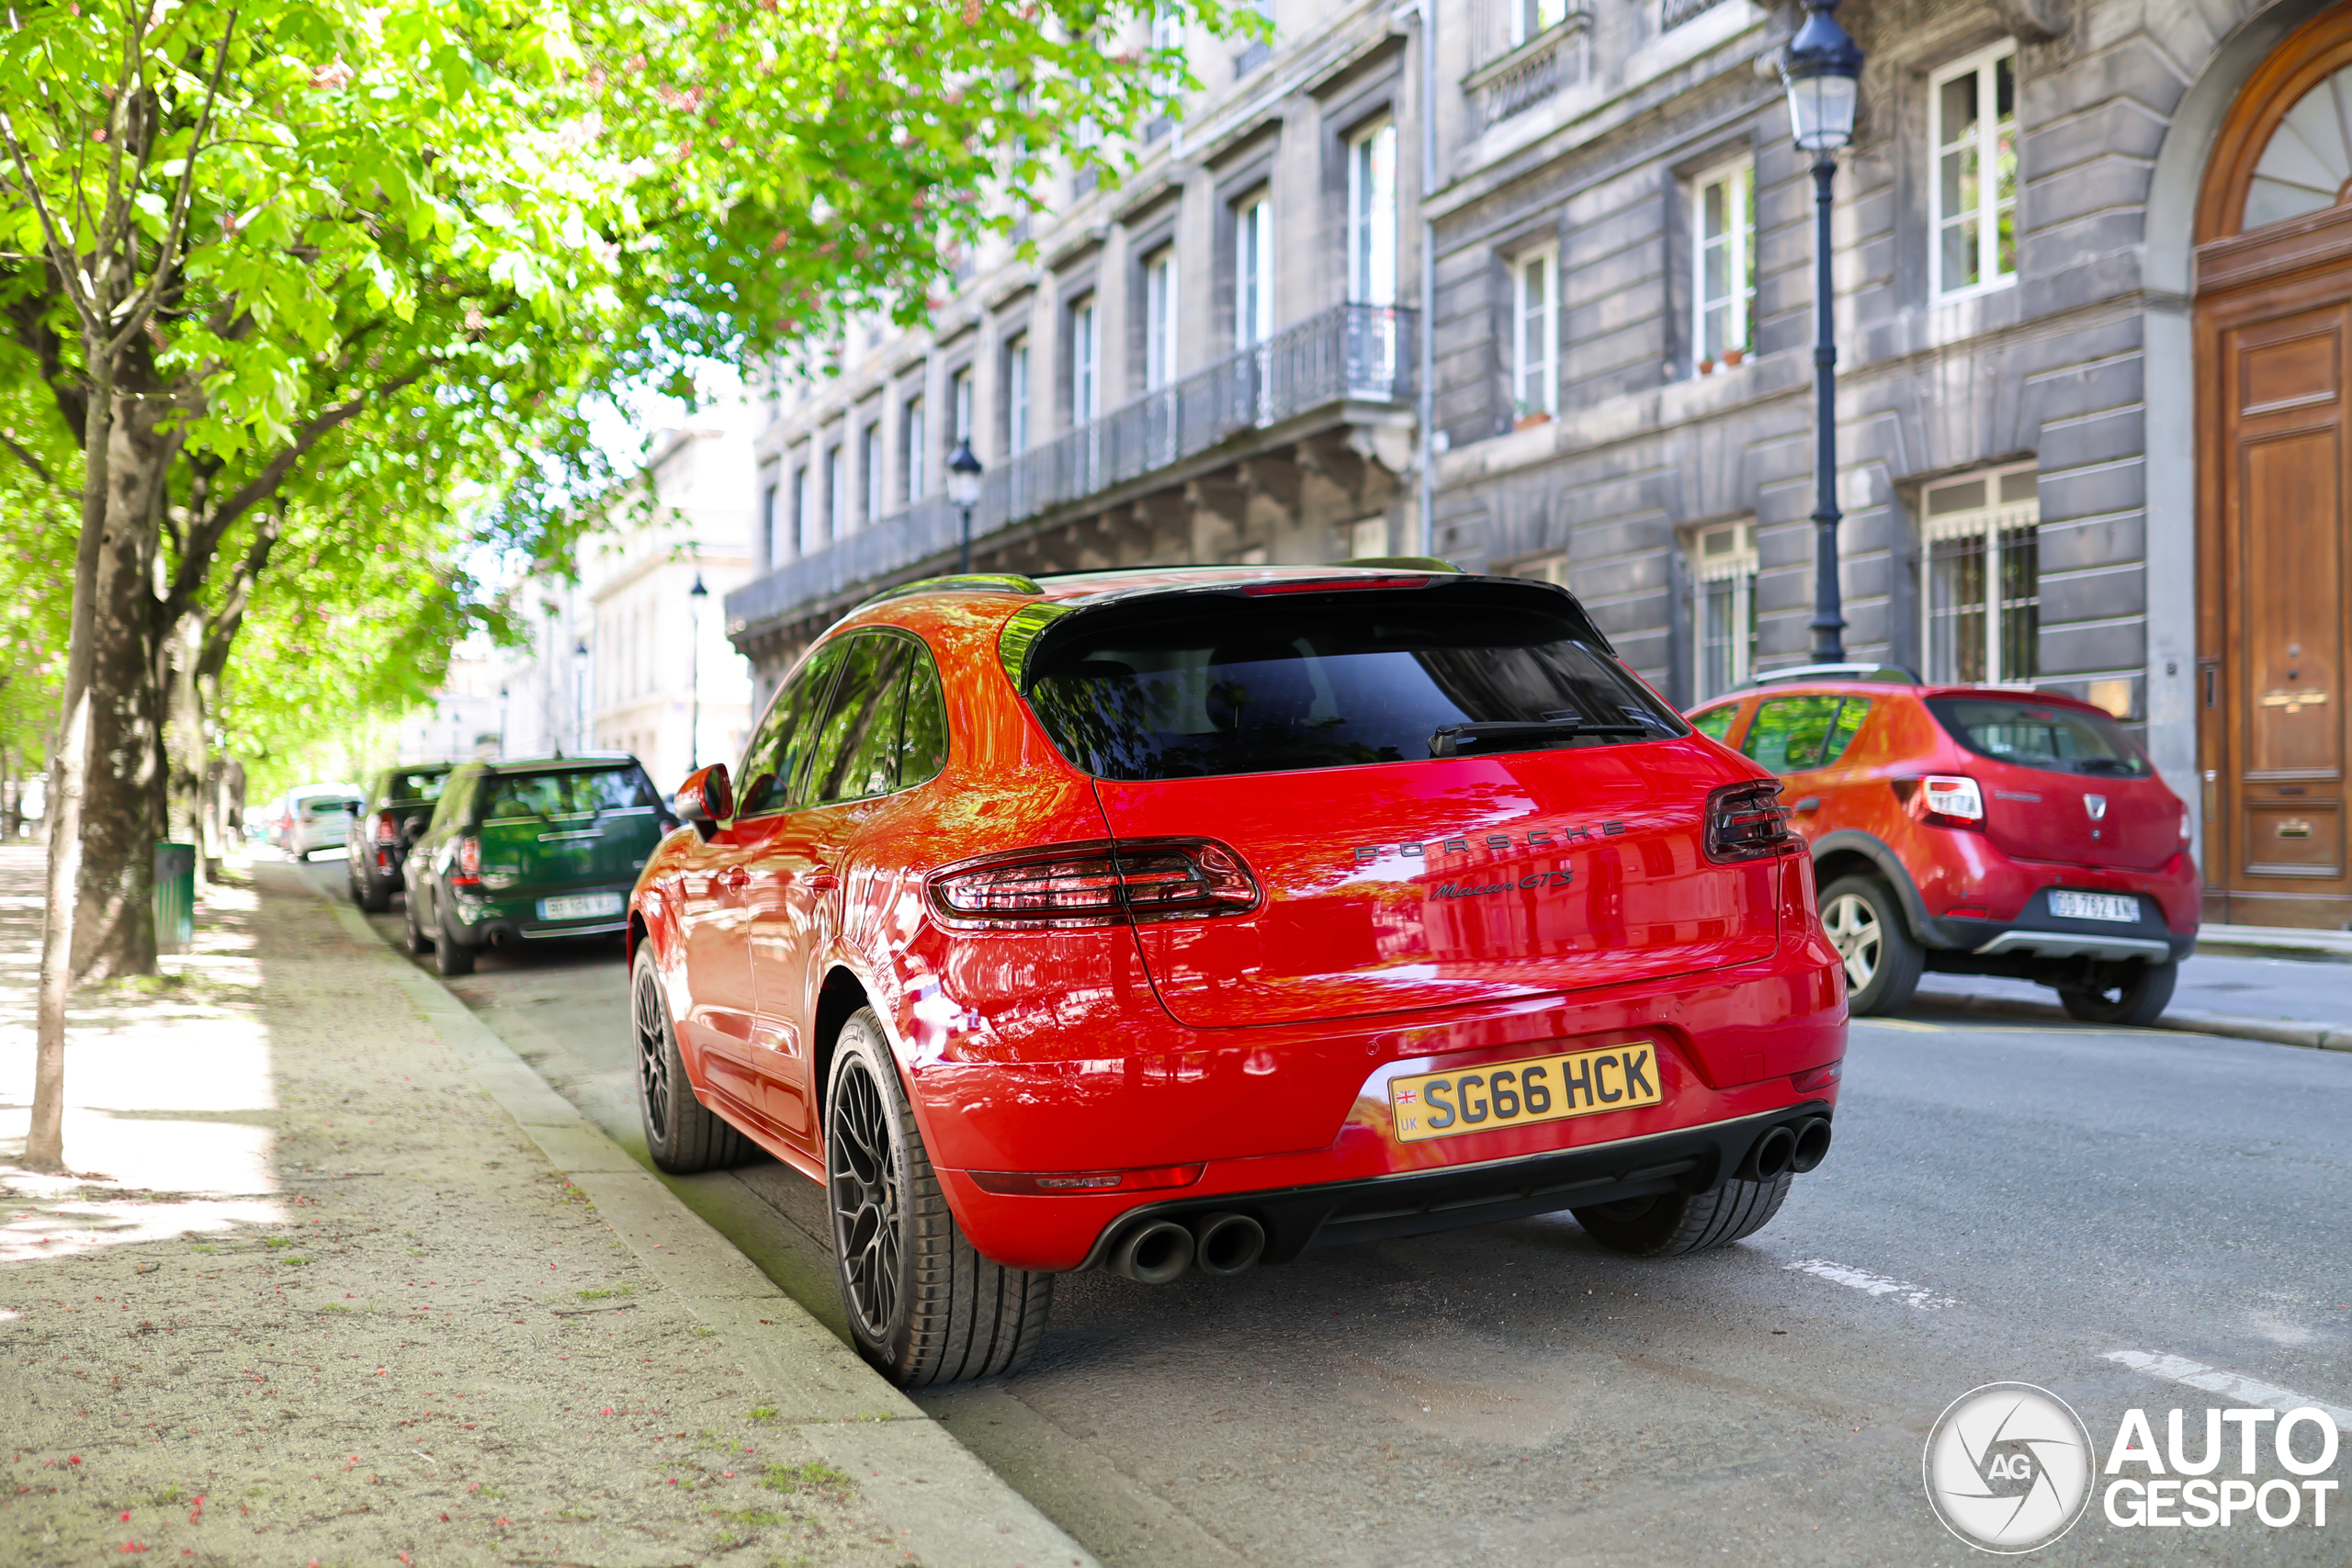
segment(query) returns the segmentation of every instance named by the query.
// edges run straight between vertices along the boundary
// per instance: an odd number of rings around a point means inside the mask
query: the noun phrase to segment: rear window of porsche
[[[2119,725],[2106,715],[2023,701],[1969,698],[1930,698],[1926,705],[1947,732],[1970,751],[2030,768],[2105,777],[2147,777],[2153,767]]]
[[[1106,780],[1156,780],[1387,763],[1469,752],[1635,742],[1686,734],[1684,723],[1634,680],[1569,613],[1549,610],[1525,593],[1506,592],[1486,602],[1459,589],[1442,593],[1346,592],[1248,597],[1220,594],[1081,614],[1038,644],[1023,691],[1051,739],[1071,764]],[[1464,730],[1480,725],[1520,727],[1510,732]]]

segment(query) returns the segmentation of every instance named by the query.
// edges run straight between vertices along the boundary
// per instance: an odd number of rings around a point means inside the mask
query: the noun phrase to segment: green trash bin
[[[154,852],[154,915],[158,952],[167,953],[185,953],[193,947],[196,847],[187,843],[159,841]]]

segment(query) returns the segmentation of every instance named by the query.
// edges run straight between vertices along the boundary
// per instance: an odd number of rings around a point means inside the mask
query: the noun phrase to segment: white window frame
[[[1011,455],[1017,455],[1029,449],[1032,435],[1029,375],[1030,344],[1026,332],[1013,336],[1008,343],[1006,359],[1008,445]]]
[[[1349,141],[1348,298],[1350,302],[1390,308],[1397,302],[1397,231],[1396,127],[1392,119],[1361,131]]]
[[[901,444],[905,456],[905,501],[910,505],[922,502],[926,492],[927,445],[925,403],[922,395],[919,393],[906,399],[902,404],[901,425]]]
[[[809,538],[809,531],[816,520],[814,488],[816,482],[817,455],[812,453],[797,467],[795,477],[793,530],[796,557],[811,553],[813,541]]]
[[[1929,244],[1932,288],[1936,299],[1943,302],[2016,285],[2018,179],[2014,176],[2008,199],[2001,199],[1997,172],[2002,126],[2007,123],[2013,157],[2020,147],[2016,120],[2018,93],[2015,41],[2009,39],[1941,68],[1929,76]],[[1948,82],[1974,75],[1979,110],[1973,140],[1951,141],[1943,126],[1943,90]],[[1944,276],[1945,231],[1972,219],[1977,223],[1977,282],[1952,282]],[[1946,156],[1973,151],[1978,166],[1977,198],[1970,211],[1946,211],[1943,170]],[[2005,122],[1998,118],[1997,67],[2007,61],[2011,73],[2010,118]],[[2009,271],[1999,271],[1999,221],[2004,209],[2010,216],[2012,239]]]
[[[1262,188],[1235,207],[1235,342],[1237,350],[1262,343],[1272,335],[1273,311],[1273,281],[1271,194]]]
[[[1966,608],[1942,609],[1939,601],[1939,568],[1956,547],[1973,546],[1981,552],[1983,673],[1969,683],[2030,687],[2039,676],[2038,647],[2024,657],[2034,667],[2021,670],[2007,668],[2007,622],[2030,604],[2033,608],[2037,643],[2040,604],[2038,464],[2030,462],[1977,470],[1928,485],[1922,490],[1919,507],[1923,673],[1931,683],[1962,681],[1954,631],[1938,626],[1939,620],[1956,621]],[[2005,578],[2010,552],[2022,546],[2033,550],[2034,575],[2030,593],[2011,593]],[[1937,496],[1980,480],[1984,486],[1983,503],[1940,513],[1933,511]],[[2003,501],[2004,480],[2015,478],[2027,481],[2009,488],[2032,491],[2034,498]]]
[[[843,450],[846,439],[845,434],[843,439],[830,444],[826,456],[827,505],[828,540],[836,541],[845,536],[848,515],[848,498],[846,492],[846,467]]]
[[[871,527],[881,520],[885,464],[885,448],[881,418],[877,416],[865,423],[861,429],[863,493],[861,511],[862,525]]]
[[[1686,553],[1692,577],[1691,631],[1693,703],[1705,702],[1736,689],[1753,676],[1758,634],[1755,591],[1759,561],[1753,522],[1716,525],[1693,531]],[[1724,606],[1730,628],[1726,663],[1720,684],[1710,680],[1709,613],[1712,600]]]
[[[1555,243],[1519,251],[1510,259],[1512,285],[1512,338],[1511,391],[1515,419],[1538,412],[1556,415],[1558,403],[1558,247]],[[1542,285],[1540,301],[1531,299],[1530,274],[1540,271]]]
[[[1506,0],[1508,44],[1515,49],[1566,21],[1568,11],[1567,0]]]
[[[1177,261],[1174,244],[1162,244],[1145,263],[1145,389],[1150,390],[1173,383],[1178,361],[1178,326]]]
[[[1757,269],[1753,157],[1744,154],[1702,172],[1690,181],[1690,227],[1692,255],[1692,305],[1691,366],[1695,374],[1702,362],[1723,363],[1722,353],[1736,347],[1744,355],[1753,352]],[[1707,230],[1707,198],[1710,189],[1725,186],[1728,226],[1721,236],[1710,236]],[[1710,296],[1708,278],[1708,259],[1718,250],[1724,255],[1728,293]],[[1717,304],[1726,308],[1724,350],[1710,350],[1707,316]]]
[[[951,446],[971,440],[975,434],[973,423],[976,403],[976,379],[973,367],[967,365],[955,371],[950,381],[950,403],[953,424]]]
[[[1089,292],[1071,307],[1069,316],[1071,337],[1070,371],[1070,423],[1073,429],[1091,422],[1100,412],[1100,371],[1099,311],[1094,296]]]

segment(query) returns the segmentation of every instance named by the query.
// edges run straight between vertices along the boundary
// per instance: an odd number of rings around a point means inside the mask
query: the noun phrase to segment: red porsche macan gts
[[[828,1188],[841,1292],[860,1348],[900,1383],[943,1382],[1009,1370],[1040,1340],[1054,1273],[1097,1266],[1146,1283],[1238,1273],[1320,1247],[1566,1210],[1602,1246],[1642,1256],[1684,1253],[1752,1235],[1827,1150],[1847,1021],[1840,964],[1817,921],[1810,866],[1769,774],[1692,729],[1624,668],[1573,597],[1554,585],[1398,563],[938,579],[883,593],[825,633],[782,686],[736,768],[697,773],[676,799],[687,823],[649,862],[630,903],[631,989],[645,1134],[664,1169],[707,1169],[763,1148]]]

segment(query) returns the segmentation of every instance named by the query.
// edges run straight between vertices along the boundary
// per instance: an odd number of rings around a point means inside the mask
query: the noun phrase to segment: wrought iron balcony
[[[1317,315],[1020,455],[987,472],[973,519],[974,541],[1131,484],[1247,435],[1340,403],[1409,404],[1415,394],[1417,312],[1400,308],[1346,304]],[[791,561],[726,597],[729,630],[763,624],[860,587],[910,575],[913,568],[955,555],[960,541],[960,516],[943,497],[933,497]]]

